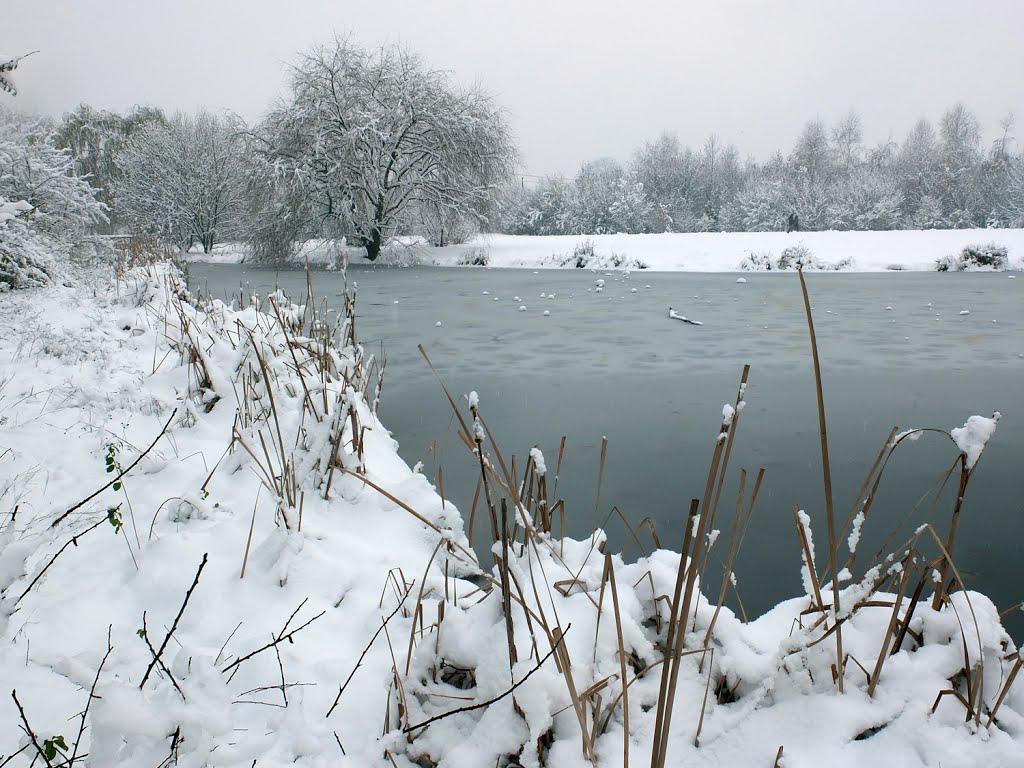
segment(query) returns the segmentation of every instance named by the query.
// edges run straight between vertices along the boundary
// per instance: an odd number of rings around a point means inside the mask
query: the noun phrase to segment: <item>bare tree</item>
[[[260,170],[277,190],[270,207],[279,213],[284,226],[294,234],[310,237],[347,235],[366,249],[368,259],[376,260],[386,239],[413,225],[418,212],[431,209],[436,217],[471,216],[491,199],[497,184],[510,177],[516,150],[503,112],[480,86],[464,88],[453,83],[447,73],[429,69],[415,53],[393,46],[367,51],[342,38],[304,55],[292,72],[290,97],[270,112],[254,139]],[[281,210],[282,197],[290,203]]]
[[[115,158],[120,174],[113,188],[121,221],[133,230],[161,235],[183,249],[199,242],[207,253],[219,239],[231,234],[230,227],[239,220],[244,199],[242,195],[243,171],[239,130],[229,121],[201,111],[196,116],[177,114],[165,123],[151,122],[136,134]]]

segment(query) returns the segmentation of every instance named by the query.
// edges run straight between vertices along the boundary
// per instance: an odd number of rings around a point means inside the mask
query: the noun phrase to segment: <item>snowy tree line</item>
[[[421,235],[437,246],[460,242],[478,230],[540,235],[659,232],[779,230],[794,213],[805,230],[1024,226],[1024,154],[1014,142],[1012,117],[1003,122],[998,140],[985,148],[978,119],[962,104],[948,109],[936,127],[923,118],[901,140],[866,146],[860,118],[853,112],[831,127],[816,119],[806,124],[790,150],[759,162],[713,136],[695,151],[668,133],[640,147],[626,164],[605,158],[585,163],[574,177],[548,176],[529,190],[515,183],[517,151],[504,111],[483,87],[462,85],[402,47],[362,48],[343,38],[301,54],[290,70],[287,93],[254,125],[232,115],[207,112],[167,114],[158,108],[137,105],[123,114],[82,105],[58,120],[21,115],[0,102],[0,219],[6,252],[26,251],[29,228],[43,238],[28,251],[71,252],[88,233],[148,235],[181,249],[211,249],[216,242],[244,241],[260,260],[280,261],[307,239],[345,239],[375,259],[389,240],[400,235]],[[7,91],[14,92],[9,73],[19,59],[5,58]]]
[[[431,69],[416,55],[396,45],[365,50],[343,38],[303,54],[290,70],[290,93],[253,126],[234,116],[203,112],[168,115],[154,107],[137,107],[122,115],[83,104],[38,136],[40,140],[71,158],[73,175],[88,182],[105,214],[95,225],[100,232],[153,235],[182,249],[199,247],[208,252],[216,242],[244,240],[261,260],[280,260],[304,241],[315,238],[345,239],[350,244],[363,247],[372,261],[393,236],[424,233],[437,245],[461,241],[487,221],[486,215],[511,177],[517,152],[503,111],[484,88],[459,86],[448,73]],[[7,111],[13,120],[30,120]]]
[[[575,177],[546,176],[533,189],[510,189],[501,220],[502,231],[517,234],[577,234],[724,231],[767,231],[784,229],[790,214],[797,214],[801,228],[812,230],[873,230],[1024,226],[1024,152],[1014,147],[1012,116],[1002,121],[1000,137],[988,148],[983,147],[980,121],[964,106],[958,103],[943,114],[937,128],[924,118],[918,121],[901,142],[888,140],[872,147],[864,144],[861,117],[851,112],[832,127],[817,119],[806,124],[788,154],[778,151],[765,162],[741,158],[738,149],[711,136],[698,151],[684,146],[669,133],[640,147],[625,166],[608,158],[585,163]]]

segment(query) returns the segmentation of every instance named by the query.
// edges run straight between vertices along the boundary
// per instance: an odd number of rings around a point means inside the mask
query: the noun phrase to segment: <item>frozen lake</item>
[[[483,413],[507,460],[540,446],[553,473],[562,434],[569,436],[558,489],[567,502],[567,531],[579,536],[604,523],[617,550],[627,544],[628,532],[618,517],[603,522],[613,504],[634,524],[647,516],[654,518],[663,546],[678,549],[689,498],[701,495],[724,402],[733,402],[743,363],[752,365],[743,413],[719,512],[720,528],[732,523],[739,469],[767,468],[764,484],[736,571],[740,596],[751,616],[801,590],[799,551],[791,514],[795,503],[811,513],[822,563],[826,539],[813,373],[800,287],[796,274],[734,274],[657,273],[599,274],[584,270],[408,269],[352,268],[349,277],[358,283],[358,332],[368,352],[386,348],[388,363],[380,414],[410,465],[421,461],[429,478],[443,465],[444,491],[468,518],[478,467],[456,437],[450,406],[415,346],[422,343],[453,396],[477,390]],[[822,363],[837,517],[844,518],[890,427],[960,427],[970,414],[1005,414],[970,483],[954,555],[970,586],[987,593],[1002,610],[1024,599],[1021,552],[1024,535],[1024,415],[1018,405],[1024,385],[1024,280],[1004,274],[887,273],[883,274],[808,274]],[[868,562],[896,526],[901,530],[895,545],[926,519],[945,535],[955,485],[913,507],[939,484],[958,453],[951,442],[935,435],[900,447],[890,462],[858,551],[858,562]],[[304,271],[193,264],[189,269],[192,284],[222,298],[244,283],[262,294],[278,285],[295,297],[305,295]],[[314,272],[314,291],[338,305],[342,279],[336,272]],[[595,494],[602,435],[609,438],[599,517],[595,520]],[[666,317],[669,305],[704,326],[682,324]],[[1024,634],[1024,615],[1005,623],[1019,641]],[[724,559],[727,543],[724,530],[717,554]],[[478,538],[488,535],[478,514]]]

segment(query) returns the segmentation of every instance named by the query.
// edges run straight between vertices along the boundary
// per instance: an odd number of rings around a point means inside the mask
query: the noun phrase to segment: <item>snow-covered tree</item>
[[[618,162],[610,158],[601,158],[584,164],[577,173],[574,182],[576,192],[574,209],[572,215],[572,231],[578,234],[601,234],[617,232],[618,228],[612,208],[619,196],[623,169]]]
[[[46,280],[57,270],[90,228],[104,219],[104,207],[95,197],[95,191],[86,180],[75,174],[70,152],[56,147],[53,142],[55,125],[48,119],[18,114],[0,105],[0,248],[0,286],[19,288]]]
[[[0,53],[0,92],[6,92],[13,96],[17,95],[17,90],[12,73],[17,68],[20,61],[30,54],[15,56]]]
[[[726,204],[720,213],[721,226],[728,231],[776,231],[783,227],[785,221],[792,209],[783,172],[783,159],[778,156],[767,165],[750,171],[745,184],[732,201]]]
[[[388,238],[409,227],[422,208],[471,216],[488,202],[511,173],[516,153],[505,115],[483,88],[455,85],[448,73],[429,69],[417,55],[395,45],[369,51],[340,38],[303,56],[292,71],[289,97],[270,112],[257,133],[254,145],[259,154],[259,177],[279,191],[269,202],[276,207],[288,198],[288,226],[307,236],[347,235],[366,248],[368,258],[375,261]]]
[[[648,200],[652,203],[654,219],[649,226],[649,231],[689,231],[696,218],[693,211],[695,202],[699,197],[698,186],[699,182],[698,163],[692,150],[682,147],[675,134],[665,133],[653,142],[648,142],[635,152],[630,164],[630,173],[643,187]]]
[[[945,213],[951,226],[958,227],[978,226],[984,224],[984,215],[979,178],[982,155],[980,148],[980,126],[976,117],[962,104],[958,103],[944,113],[940,122],[940,150],[941,166],[939,196],[943,201]]]
[[[862,163],[863,143],[863,129],[860,115],[855,111],[851,110],[832,128],[831,137],[833,164],[840,174],[845,175],[853,172]]]
[[[199,242],[207,253],[218,240],[231,236],[240,219],[244,202],[243,192],[244,174],[239,128],[231,121],[203,111],[195,115],[177,114],[165,123],[152,121],[136,133],[114,158],[119,172],[114,187],[120,221],[131,231],[149,233],[166,238],[182,249]]]
[[[535,188],[525,196],[520,206],[520,213],[510,230],[513,234],[530,235],[551,235],[570,234],[575,231],[572,216],[576,206],[575,197],[575,187],[572,182],[561,176],[550,176],[542,178]]]
[[[902,196],[893,178],[885,173],[865,167],[859,167],[833,186],[830,198],[830,228],[845,230],[891,230],[899,227],[902,219]]]
[[[794,170],[798,172],[812,184],[827,182],[831,169],[831,164],[829,140],[828,132],[824,122],[820,120],[811,120],[806,123],[797,140],[790,157],[790,163]]]
[[[114,159],[132,136],[150,123],[166,123],[166,118],[161,110],[151,107],[134,107],[124,116],[114,112],[96,109],[82,102],[75,110],[63,115],[55,135],[54,142],[59,147],[69,149],[75,162],[75,174],[87,178],[92,186],[97,189],[97,198],[108,207],[109,232],[116,232],[119,221],[119,214],[114,196],[114,185],[121,174]]]

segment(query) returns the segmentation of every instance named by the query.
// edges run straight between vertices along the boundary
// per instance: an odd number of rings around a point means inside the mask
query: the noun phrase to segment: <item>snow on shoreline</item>
[[[212,302],[195,308],[174,274],[161,268],[91,292],[56,286],[0,296],[0,322],[13,331],[0,339],[0,677],[16,693],[39,740],[59,735],[71,746],[91,687],[102,665],[79,753],[82,766],[374,766],[476,768],[518,753],[522,766],[622,766],[625,729],[620,669],[635,678],[628,688],[630,761],[649,765],[667,615],[681,556],[661,549],[631,563],[601,553],[603,537],[559,542],[546,533],[509,546],[509,578],[521,588],[510,603],[518,661],[510,665],[498,567],[478,569],[457,510],[404,463],[360,390],[374,385],[360,350],[342,344],[325,357],[330,373],[322,391],[298,379],[296,355],[317,355],[316,341],[297,336],[302,310],[276,295],[269,314]],[[821,636],[806,596],[786,601],[750,624],[695,593],[684,648],[701,648],[707,634],[713,653],[682,658],[667,764],[732,767],[771,763],[781,745],[785,767],[829,765],[1019,765],[1024,743],[1024,684],[1009,689],[992,726],[985,722],[1013,665],[1013,647],[991,602],[978,592],[954,593],[949,608],[933,612],[927,589],[897,653],[883,647],[894,595],[873,589],[885,575],[900,576],[901,562],[883,563],[841,590],[844,612],[870,598],[845,624],[846,693],[839,695],[831,678],[835,644]],[[0,756],[29,745],[10,765],[28,765],[34,756],[12,699],[0,706]],[[952,695],[932,704],[966,663],[982,708],[977,724]],[[63,512],[130,466],[152,442],[154,447],[124,479],[62,519]],[[525,684],[484,708],[401,730],[508,691],[511,677]],[[596,734],[593,763],[581,754],[581,723]],[[284,478],[294,477],[301,499],[276,497]],[[871,696],[867,678],[880,654],[887,657]],[[616,626],[605,568],[615,569]],[[285,470],[275,434],[294,449]],[[706,692],[710,690],[698,748],[694,736]],[[202,571],[178,623],[175,619],[198,570]],[[152,656],[177,624],[159,665]],[[287,633],[295,637],[245,659]],[[584,696],[586,707],[574,708],[571,689]],[[540,626],[565,630],[557,643]],[[358,452],[349,419],[361,425]],[[331,449],[344,469],[331,470]],[[544,458],[532,456],[539,476]]]
[[[786,248],[802,244],[827,266],[849,261],[842,271],[869,272],[900,271],[934,271],[937,259],[958,254],[966,245],[996,243],[1009,248],[1009,269],[1024,270],[1024,229],[969,229],[955,230],[836,232],[677,233],[637,235],[543,236],[481,235],[462,245],[433,248],[417,238],[405,238],[382,255],[382,261],[452,267],[471,263],[475,256],[485,254],[489,268],[573,268],[564,266],[579,245],[591,242],[596,259],[589,266],[601,269],[614,268],[616,257],[625,265],[642,261],[650,271],[739,272],[741,262],[752,254],[770,254],[776,260]],[[307,256],[318,267],[336,263],[340,249],[336,244],[311,240],[295,260],[302,264]],[[244,247],[233,244],[218,245],[212,254],[190,253],[189,260],[208,263],[240,263],[245,257]],[[358,248],[344,248],[352,264],[368,264]]]

